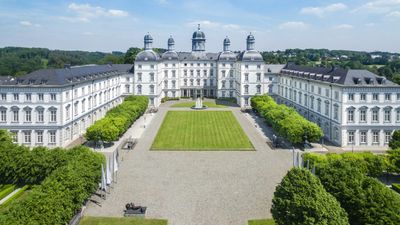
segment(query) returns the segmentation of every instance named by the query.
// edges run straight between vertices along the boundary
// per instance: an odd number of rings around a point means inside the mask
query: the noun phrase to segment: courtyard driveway
[[[121,154],[123,158],[118,173],[118,180],[105,200],[101,200],[99,205],[89,203],[84,215],[122,217],[125,204],[129,202],[148,207],[146,218],[154,218],[167,219],[169,225],[247,225],[247,220],[271,217],[270,210],[274,189],[291,166],[291,152],[284,150],[271,150],[262,134],[238,108],[226,108],[232,110],[257,151],[196,152],[188,151],[148,151],[167,111],[172,109],[167,104],[160,108],[144,131],[134,150]]]

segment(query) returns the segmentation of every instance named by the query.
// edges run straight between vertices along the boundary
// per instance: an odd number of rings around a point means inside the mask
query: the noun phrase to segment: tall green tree
[[[294,168],[289,171],[275,190],[271,212],[277,225],[296,225],[300,224],[305,225],[344,225],[349,224],[348,221],[347,214],[334,197],[326,192],[318,178],[305,169]]]

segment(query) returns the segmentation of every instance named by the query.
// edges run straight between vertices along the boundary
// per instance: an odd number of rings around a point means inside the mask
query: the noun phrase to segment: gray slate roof
[[[84,82],[84,81],[96,79],[96,78],[110,75],[110,73],[126,73],[131,71],[133,67],[133,64],[110,64],[106,65],[87,65],[67,68],[61,69],[42,69],[38,70],[17,78],[8,77],[5,79],[0,79],[0,86],[4,86],[27,85],[38,85],[61,86],[69,84]]]
[[[367,70],[361,70],[345,69],[337,67],[328,68],[322,67],[308,67],[295,65],[294,63],[288,63],[281,71],[282,75],[283,74],[321,81],[338,84],[349,86],[398,86],[398,85],[386,79],[385,77],[379,76]]]

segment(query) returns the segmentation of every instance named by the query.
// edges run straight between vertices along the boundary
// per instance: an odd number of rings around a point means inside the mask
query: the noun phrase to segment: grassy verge
[[[275,223],[273,219],[263,219],[261,220],[250,220],[248,221],[248,225],[275,225]]]
[[[0,200],[2,199],[12,192],[16,189],[16,185],[14,184],[6,184],[8,185],[4,185],[0,191]]]
[[[99,217],[84,217],[79,224],[80,225],[167,225],[167,220],[152,219],[132,218],[125,218]]]
[[[168,111],[154,141],[151,150],[179,150],[206,151],[227,151],[244,151],[255,150],[247,136],[231,111]]]

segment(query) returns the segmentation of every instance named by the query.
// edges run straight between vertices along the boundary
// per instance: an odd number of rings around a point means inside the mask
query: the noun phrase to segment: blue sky
[[[125,51],[131,46],[143,47],[143,35],[150,32],[154,39],[154,46],[166,48],[166,42],[170,35],[174,36],[177,51],[191,51],[191,35],[199,22],[206,35],[206,51],[216,52],[222,50],[222,42],[226,35],[230,37],[232,50],[244,50],[246,35],[251,31],[256,39],[256,47],[258,51],[292,48],[318,48],[400,52],[400,0],[353,0],[347,1],[315,0],[169,0],[129,0],[97,1],[39,0],[33,1],[25,0],[0,0],[0,47],[9,46],[43,47],[54,49],[103,51]]]

